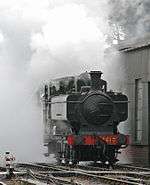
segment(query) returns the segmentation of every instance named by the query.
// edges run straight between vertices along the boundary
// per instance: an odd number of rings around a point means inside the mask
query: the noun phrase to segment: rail
[[[41,164],[18,164],[18,166],[23,167],[28,169],[32,169],[35,171],[30,171],[30,175],[33,179],[33,177],[42,181],[52,181],[56,184],[73,184],[74,182],[78,185],[79,184],[85,184],[86,180],[89,184],[92,184],[93,180],[98,184],[102,183],[107,184],[122,184],[127,185],[150,184],[150,169],[130,166],[124,165],[117,165],[115,166],[116,170],[109,170],[105,168],[100,167],[88,166],[77,166],[73,167],[67,166],[61,166],[49,164],[45,164],[43,163]]]

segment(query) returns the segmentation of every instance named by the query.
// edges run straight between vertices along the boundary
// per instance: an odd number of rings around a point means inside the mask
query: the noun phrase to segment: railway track
[[[143,172],[150,172],[150,168],[140,167],[130,165],[124,164],[126,165],[120,164],[116,164],[112,170],[112,168],[108,168],[105,164],[105,166],[101,164],[91,165],[75,165],[77,166],[61,165],[51,164],[45,163],[36,163],[38,167],[42,166],[43,167],[54,168],[62,170],[68,170],[73,169],[80,170],[97,171],[101,171],[99,170],[106,171],[110,171],[115,170],[126,171]]]
[[[56,184],[80,184],[82,185],[87,184],[85,185],[92,184],[130,184],[134,185],[141,184],[150,184],[150,169],[146,168],[135,167],[127,165],[117,165],[115,166],[115,170],[109,170],[105,168],[100,167],[88,166],[77,166],[73,167],[67,166],[61,166],[49,164],[45,164],[43,163],[41,164],[18,164],[18,167],[21,167],[25,169],[29,169],[30,175],[33,179],[33,177],[42,181],[48,181],[52,182]]]
[[[122,179],[111,177],[102,176],[89,174],[85,173],[77,172],[70,172],[68,173],[55,173],[48,175],[44,174],[34,173],[33,172],[32,177],[36,178],[40,180],[44,180],[46,183],[46,181],[53,182],[53,183],[62,185],[67,184],[85,185],[89,185],[91,184],[95,185],[100,184],[116,184],[133,185],[137,185],[140,183],[136,182],[132,182],[131,180],[123,178]]]

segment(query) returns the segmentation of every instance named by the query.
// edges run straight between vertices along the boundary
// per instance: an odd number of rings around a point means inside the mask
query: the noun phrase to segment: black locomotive
[[[116,93],[112,91],[107,91],[107,82],[101,78],[101,71],[92,71],[89,73],[84,73],[77,77],[68,77],[54,80],[44,87],[43,104],[43,119],[45,127],[44,143],[48,148],[48,154],[53,153],[55,154],[57,159],[62,163],[76,164],[80,161],[93,161],[95,162],[100,161],[104,163],[114,164],[117,160],[117,154],[121,148],[128,146],[128,136],[119,133],[117,127],[120,122],[125,121],[128,117],[128,100],[127,96],[120,93]]]

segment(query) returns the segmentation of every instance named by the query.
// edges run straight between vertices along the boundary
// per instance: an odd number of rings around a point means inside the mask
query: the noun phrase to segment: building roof
[[[116,49],[119,51],[127,52],[130,51],[144,48],[149,47],[150,47],[150,35],[146,35],[148,36],[140,38],[136,39],[138,38],[132,40],[122,41],[116,46]]]

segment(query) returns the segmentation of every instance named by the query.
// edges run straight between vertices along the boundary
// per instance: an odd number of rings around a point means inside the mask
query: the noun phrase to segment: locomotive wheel
[[[68,164],[71,166],[75,166],[80,162],[76,161],[72,161],[72,162]]]
[[[68,161],[65,157],[65,160],[62,156],[62,154],[57,154],[56,157],[56,163],[59,165],[63,165],[68,164]]]
[[[80,163],[77,161],[75,161],[74,160],[73,165],[76,165]]]
[[[61,164],[61,161],[60,156],[57,156],[56,159],[56,164],[59,165]]]
[[[68,163],[68,161],[66,160],[61,160],[61,165],[67,165]]]
[[[62,157],[57,157],[56,160],[58,165],[67,165],[69,163],[68,159],[62,159]]]

